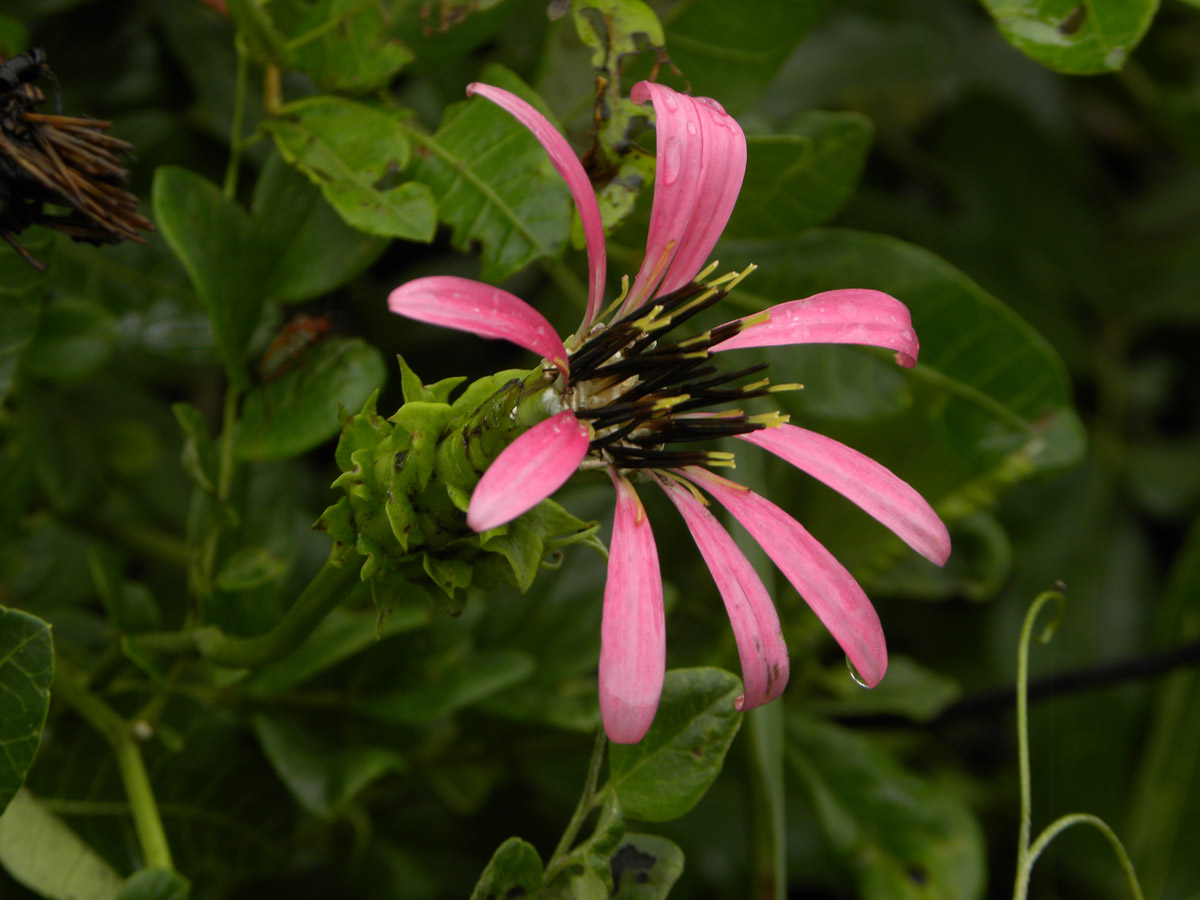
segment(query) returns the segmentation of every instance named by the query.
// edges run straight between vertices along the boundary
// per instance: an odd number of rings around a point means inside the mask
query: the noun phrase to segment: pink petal
[[[655,543],[645,511],[631,483],[610,470],[617,492],[613,535],[610,548],[602,617],[599,675],[599,698],[602,720],[609,739],[615,743],[637,743],[650,727],[659,703],[665,674],[665,632],[661,577]]]
[[[572,410],[565,410],[532,427],[504,449],[483,474],[471,497],[466,518],[468,526],[478,533],[505,524],[532,508],[555,492],[576,470],[587,453],[590,441],[589,427],[576,418]]]
[[[432,276],[413,280],[393,290],[387,299],[390,311],[414,320],[468,332],[486,338],[503,339],[530,350],[553,362],[566,372],[567,353],[560,338],[547,320],[524,301],[512,294],[494,286],[471,280],[452,276]]]
[[[603,299],[606,274],[606,256],[603,226],[598,203],[590,181],[581,163],[562,134],[539,112],[524,100],[503,89],[480,83],[471,83],[467,89],[468,96],[478,94],[498,105],[529,129],[545,149],[552,163],[569,188],[579,212],[586,241],[589,263],[588,307],[580,331],[585,331],[595,319]]]
[[[882,680],[887,665],[886,644],[878,616],[862,589],[846,569],[796,521],[771,502],[749,490],[699,467],[687,467],[681,473],[713,495],[748,531],[802,596],[844,651],[862,679],[870,687]]]
[[[873,459],[828,437],[791,425],[783,425],[737,436],[743,440],[761,447],[811,475],[848,498],[891,530],[917,552],[939,565],[943,566],[951,550],[947,529],[935,512],[916,490]]]
[[[652,101],[655,110],[657,139],[655,187],[646,255],[623,311],[635,309],[650,297],[672,291],[690,282],[707,260],[734,207],[743,180],[746,163],[746,141],[740,126],[713,99],[688,97],[659,84],[643,81],[635,85],[630,95],[635,102]]]
[[[919,343],[907,308],[898,300],[882,292],[863,289],[845,289],[820,293],[808,298],[783,303],[769,308],[770,320],[749,326],[738,334],[712,348],[718,350],[810,343],[840,343],[878,346],[895,350],[897,363],[906,367],[915,366],[919,350]]]
[[[670,479],[660,478],[659,482],[683,517],[719,589],[733,629],[742,667],[745,692],[736,702],[737,709],[752,709],[781,695],[789,677],[789,659],[778,616],[770,597],[753,567],[730,536],[704,504],[697,500],[687,488]]]

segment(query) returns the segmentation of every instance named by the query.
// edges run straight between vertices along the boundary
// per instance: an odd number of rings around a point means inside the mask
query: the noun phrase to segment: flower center
[[[607,325],[598,324],[570,357],[570,380],[562,390],[562,401],[595,431],[584,467],[612,466],[623,470],[688,466],[732,466],[732,454],[683,446],[758,430],[784,421],[777,413],[750,417],[738,409],[713,410],[719,406],[759,397],[778,389],[765,378],[738,385],[732,384],[767,369],[765,362],[725,373],[712,360],[714,347],[746,327],[740,320],[677,341],[665,342],[667,334],[688,319],[723,299],[739,277],[734,275],[710,283],[694,282],[655,300],[652,306],[636,310]]]

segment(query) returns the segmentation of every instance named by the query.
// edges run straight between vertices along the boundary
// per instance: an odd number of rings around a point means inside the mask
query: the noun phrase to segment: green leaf
[[[664,900],[684,869],[684,855],[681,849],[671,841],[656,835],[632,833],[626,834],[610,859],[615,891],[610,895],[613,900]]]
[[[732,238],[767,239],[794,236],[831,218],[851,196],[857,184],[873,134],[873,127],[869,119],[855,113],[810,112],[799,118],[786,134],[749,137],[746,178],[725,235]]]
[[[666,674],[661,701],[653,725],[639,744],[613,745],[610,750],[610,775],[606,787],[615,791],[627,817],[646,821],[667,821],[682,816],[700,800],[721,771],[726,753],[741,723],[742,715],[733,704],[742,691],[740,680],[729,672],[714,668],[673,669]]]
[[[0,812],[5,808],[21,786],[36,754],[47,715],[54,663],[50,625],[30,614],[0,606]]]
[[[244,388],[249,386],[244,364],[247,345],[261,317],[268,273],[262,263],[267,251],[245,211],[200,175],[185,169],[167,166],[156,170],[152,192],[152,204],[158,228],[186,270],[209,315],[219,354],[233,383]]]
[[[348,225],[307,178],[285,163],[280,154],[271,154],[255,184],[251,213],[271,251],[262,263],[271,267],[267,289],[269,297],[286,302],[297,302],[322,295],[343,284],[375,261],[387,245],[387,239],[364,233]]]
[[[1036,61],[1059,72],[1070,74],[1093,74],[1120,70],[1149,27],[1158,8],[1158,0],[983,0],[983,5],[996,20],[1003,35],[1011,44]]]
[[[286,561],[266,548],[257,546],[245,546],[234,552],[224,563],[216,576],[216,584],[223,591],[245,591],[277,580],[286,572],[288,565]]]
[[[679,15],[665,19],[667,47],[672,61],[692,85],[692,93],[716,98],[732,113],[748,107],[772,79],[803,37],[816,23],[829,0],[758,0],[751,16],[742,5],[721,0],[694,0],[680,7]]]
[[[238,458],[256,460],[288,458],[309,450],[336,435],[340,427],[338,416],[339,403],[349,408],[358,408],[371,393],[382,386],[386,378],[386,368],[379,350],[361,339],[333,337],[307,348],[285,372],[247,394],[236,449]]]
[[[407,591],[416,596],[396,606],[378,623],[374,617],[349,612],[340,607],[333,610],[301,645],[284,659],[258,669],[241,687],[256,694],[268,694],[293,688],[353,656],[378,644],[387,637],[421,628],[429,623],[432,611],[423,589],[415,585],[407,585]]]
[[[637,53],[646,45],[655,49],[663,49],[665,42],[663,28],[654,10],[641,0],[573,0],[573,17],[577,33],[585,45],[593,49],[592,60],[593,68],[604,72],[610,81],[620,82],[621,60],[626,56]]]
[[[390,35],[384,5],[354,0],[323,0],[312,6],[300,27],[287,30],[291,36],[291,64],[309,75],[326,92],[364,93],[385,86],[397,72],[415,59],[412,52],[402,43]]]
[[[269,0],[231,0],[228,4],[229,14],[240,36],[245,42],[245,46],[253,57],[262,63],[278,65],[286,64],[289,55],[284,35],[276,25],[268,8]]]
[[[507,113],[485,99],[479,98],[448,106],[441,125],[434,136],[419,138],[429,152],[417,167],[416,176],[430,186],[438,200],[440,218],[454,227],[450,238],[455,247],[467,251],[475,242],[481,245],[483,279],[498,283],[535,259],[556,256],[562,249],[568,236],[572,215],[567,187],[552,166],[548,156],[532,134]],[[550,116],[542,100],[516,76],[502,67],[492,65],[485,68],[479,80],[513,92]]]
[[[353,711],[388,722],[403,724],[419,724],[436,720],[473,704],[529,677],[535,667],[532,656],[521,652],[497,650],[477,652],[458,661],[446,671],[429,673],[426,684],[414,689],[353,700],[347,704]]]
[[[190,894],[191,886],[190,882],[177,872],[155,868],[146,868],[138,871],[128,878],[117,895],[116,900],[186,900]]]
[[[68,382],[82,379],[94,373],[106,360],[115,346],[117,337],[115,320],[105,308],[92,300],[70,297],[57,297],[43,308],[36,334],[23,358],[23,368],[31,374],[50,380]]]
[[[537,896],[541,888],[543,867],[539,855],[533,846],[518,838],[512,837],[505,841],[495,852],[470,896],[470,900],[504,900],[508,898],[532,898]]]
[[[181,465],[194,482],[208,494],[215,496],[218,477],[218,452],[216,444],[208,430],[208,426],[201,411],[190,404],[180,402],[171,405],[171,409],[184,435],[184,444],[181,456]]]
[[[407,771],[407,763],[398,753],[388,748],[370,745],[348,747],[330,744],[321,734],[300,727],[289,719],[279,716],[256,715],[253,719],[253,727],[272,766],[300,805],[313,814],[325,818],[333,816],[369,784],[388,774]]]
[[[794,715],[789,719],[787,735],[787,761],[808,791],[831,847],[856,878],[860,897],[870,900],[975,900],[983,893],[985,865],[983,840],[979,825],[968,808],[948,789],[906,771],[892,756],[870,740],[822,720]]]
[[[115,900],[121,888],[122,879],[110,865],[28,791],[22,790],[16,794],[0,819],[0,863],[14,879],[47,900]]]
[[[0,245],[0,404],[4,401],[11,389],[18,364],[24,351],[36,334],[42,301],[49,281],[20,257],[17,253],[5,243]],[[27,242],[26,247],[44,262],[44,251],[51,246],[48,237],[40,240]]]
[[[874,689],[865,692],[857,683],[844,677],[845,671],[837,672],[825,682],[825,687],[838,698],[836,700],[812,700],[806,708],[827,715],[860,715],[891,714],[903,716],[917,722],[928,722],[962,695],[958,682],[936,671],[921,666],[909,657],[901,655],[889,655],[887,677]]]
[[[407,132],[396,116],[359,103],[330,96],[315,96],[286,105],[274,116],[263,121],[260,127],[272,136],[282,158],[308,176],[347,223],[370,234],[427,242],[432,239],[436,225],[435,204],[427,186],[414,181],[392,184],[396,174],[407,167],[411,151]]]

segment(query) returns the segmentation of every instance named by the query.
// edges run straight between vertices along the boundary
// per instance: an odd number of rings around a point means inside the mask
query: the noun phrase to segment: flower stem
[[[248,637],[227,635],[218,628],[210,626],[173,632],[148,633],[127,636],[126,641],[141,650],[168,655],[196,655],[220,665],[237,668],[251,668],[263,665],[283,657],[295,649],[332,610],[344,600],[352,584],[356,581],[361,558],[349,548],[341,547],[333,552],[325,564],[278,623],[264,634]]]
[[[1029,645],[1036,619],[1043,606],[1052,601],[1057,603],[1056,614],[1037,637],[1043,644],[1049,641],[1061,618],[1066,599],[1061,590],[1046,591],[1036,598],[1027,613],[1022,628],[1018,650],[1017,695],[1017,716],[1021,817],[1016,874],[1013,896],[1015,900],[1026,900],[1032,869],[1039,856],[1054,838],[1067,828],[1077,824],[1091,824],[1108,839],[1126,876],[1132,895],[1138,900],[1143,900],[1143,894],[1129,857],[1118,837],[1103,820],[1093,815],[1077,813],[1060,817],[1045,828],[1031,845],[1031,778],[1028,733],[1028,669]]]
[[[597,796],[596,789],[607,743],[606,734],[601,726],[597,731],[583,790],[578,803],[546,868],[546,883],[549,883],[549,874],[568,854],[583,823],[593,806]]]
[[[113,751],[128,800],[130,811],[146,867],[173,870],[173,863],[158,807],[139,747],[126,721],[98,696],[84,686],[82,675],[59,656],[56,660],[56,674],[53,684],[53,692],[59,699],[73,708],[103,737]]]
[[[753,853],[753,896],[765,900],[783,900],[787,894],[785,830],[785,804],[786,794],[783,769],[784,721],[782,704],[772,703],[749,711],[746,716],[752,819]]]

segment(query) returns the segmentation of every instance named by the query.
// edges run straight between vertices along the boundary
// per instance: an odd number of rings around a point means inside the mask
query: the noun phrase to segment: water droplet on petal
[[[664,184],[669,185],[675,182],[680,174],[682,154],[682,142],[677,138],[673,138],[668,141],[664,151],[662,180]]]
[[[690,120],[687,123],[687,130],[690,135],[694,136],[698,133],[698,129],[696,123]]]
[[[870,687],[859,673],[851,661],[849,657],[846,657],[846,664],[852,679],[855,683],[864,688],[868,688]]]

